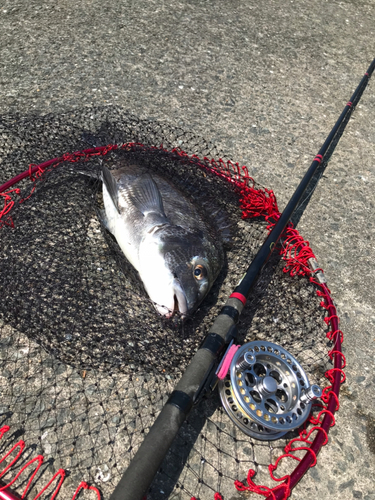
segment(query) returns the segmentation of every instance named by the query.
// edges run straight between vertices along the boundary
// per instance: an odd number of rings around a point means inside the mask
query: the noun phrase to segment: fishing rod
[[[291,198],[277,222],[248,268],[242,279],[224,305],[209,331],[144,440],[111,496],[109,500],[142,500],[162,463],[179,430],[195,403],[199,402],[203,395],[215,387],[215,374],[218,363],[230,342],[236,339],[236,325],[243,309],[261,271],[269,259],[284,230],[298,206],[303,194],[331,146],[336,146],[333,142],[341,126],[345,128],[350,115],[361,96],[375,68],[375,58],[361,81]],[[303,474],[298,474],[295,481],[297,482]]]

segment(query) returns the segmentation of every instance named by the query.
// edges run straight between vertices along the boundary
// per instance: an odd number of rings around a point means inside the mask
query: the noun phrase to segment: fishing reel
[[[259,440],[272,440],[279,439],[287,433],[301,426],[309,416],[313,400],[319,398],[322,394],[321,388],[317,385],[310,385],[307,377],[299,362],[287,351],[274,343],[263,341],[254,341],[245,344],[238,349],[231,362],[229,370],[225,378],[219,382],[219,391],[222,403],[231,420],[244,432],[248,435]]]

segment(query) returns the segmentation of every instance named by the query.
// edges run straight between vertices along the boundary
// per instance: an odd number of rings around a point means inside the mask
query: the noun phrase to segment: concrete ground
[[[140,117],[164,121],[195,132],[213,141],[235,160],[247,165],[258,182],[274,189],[282,209],[347,102],[373,58],[375,5],[372,0],[317,1],[301,2],[273,0],[265,1],[153,1],[43,0],[1,0],[0,8],[0,114],[18,111],[23,115],[79,109],[88,104],[118,104]],[[375,85],[373,81],[362,98],[299,224],[300,231],[310,243],[325,273],[338,308],[345,339],[348,379],[342,390],[341,406],[329,445],[321,452],[317,466],[309,472],[292,494],[293,499],[318,498],[375,500],[373,488],[375,444],[374,362],[375,358],[374,259],[375,117]]]

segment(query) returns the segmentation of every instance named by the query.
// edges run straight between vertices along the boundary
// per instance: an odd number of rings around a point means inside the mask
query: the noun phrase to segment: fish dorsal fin
[[[120,213],[119,205],[118,200],[118,185],[115,178],[106,166],[102,165],[102,176],[103,182],[105,185],[114,205],[119,213]]]
[[[152,212],[160,215],[166,218],[164,211],[162,197],[156,184],[150,174],[146,173],[137,178],[129,187],[129,193],[136,208],[145,216]]]

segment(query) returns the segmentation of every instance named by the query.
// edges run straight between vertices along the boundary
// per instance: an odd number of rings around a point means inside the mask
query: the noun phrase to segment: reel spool
[[[309,416],[313,400],[319,398],[322,394],[321,388],[317,385],[310,385],[306,374],[299,363],[288,351],[273,343],[264,341],[254,341],[245,344],[239,348],[232,360],[227,376],[219,382],[219,390],[222,403],[232,421],[244,432],[251,437],[261,440],[272,440],[279,439],[287,433],[301,426]]]

